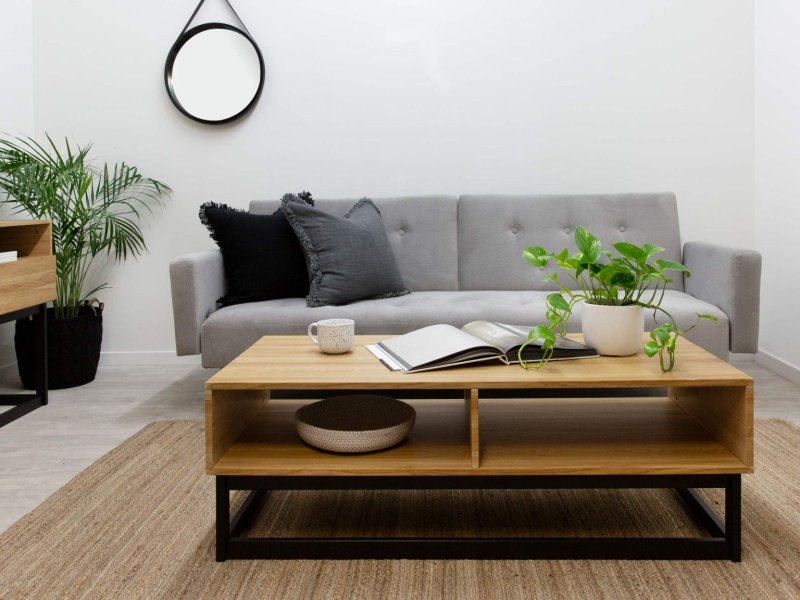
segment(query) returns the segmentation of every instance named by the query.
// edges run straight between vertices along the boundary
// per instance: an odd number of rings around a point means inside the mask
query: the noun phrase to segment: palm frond
[[[53,224],[53,248],[56,255],[57,299],[55,303],[57,315],[61,317],[77,314],[77,308],[86,297],[107,287],[107,283],[86,284],[94,259],[102,255],[120,261],[140,255],[147,251],[142,228],[142,218],[164,204],[172,189],[162,182],[144,177],[137,168],[123,162],[97,167],[89,158],[91,144],[75,145],[65,138],[63,147],[59,147],[50,136],[46,134],[46,142],[41,143],[32,138],[0,138],[0,188],[15,213],[28,213],[31,217],[51,220]]]

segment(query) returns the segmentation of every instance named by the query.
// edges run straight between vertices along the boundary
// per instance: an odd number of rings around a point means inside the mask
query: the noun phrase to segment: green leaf
[[[649,259],[656,254],[663,252],[665,248],[651,244],[652,243],[645,243],[641,248],[644,253],[645,257],[645,262]]]
[[[544,268],[550,260],[550,255],[544,248],[533,246],[525,249],[522,254],[523,259],[534,266],[541,268]]]
[[[613,247],[623,256],[635,261],[640,264],[644,264],[647,257],[645,251],[638,246],[627,242],[618,242],[613,244]]]
[[[688,269],[685,266],[678,262],[669,260],[662,259],[658,259],[654,262],[663,272],[668,270],[681,272],[687,274],[689,273]]]
[[[592,275],[596,275],[602,270],[603,266],[603,265],[596,263],[585,263],[584,268],[592,273]]]
[[[564,248],[562,251],[557,254],[552,255],[557,261],[561,261],[566,260],[569,256],[569,254],[568,249]]]
[[[627,289],[634,285],[636,280],[634,272],[625,263],[612,263],[605,266],[598,272],[597,276],[600,281],[606,285],[615,285]]]
[[[628,290],[633,289],[636,285],[636,279],[634,275],[629,273],[618,273],[613,276],[611,280],[611,284],[622,288]]]
[[[643,283],[656,280],[658,281],[669,282],[672,280],[667,277],[660,272],[656,270],[649,270],[642,276],[641,280]]]
[[[537,325],[531,329],[528,335],[528,339],[534,341],[540,340],[542,349],[552,348],[556,340],[556,335],[549,327],[542,325]]]
[[[554,293],[547,296],[546,300],[548,305],[554,309],[566,312],[570,312],[570,307],[567,301],[563,297],[560,293]]]
[[[582,256],[582,262],[587,263],[594,263],[599,259],[602,249],[601,245],[598,239],[585,228],[580,226],[576,229],[575,236],[576,245]]]
[[[659,352],[661,348],[657,342],[653,341],[649,341],[644,344],[643,349],[644,353],[649,357],[652,357]]]
[[[672,328],[667,324],[663,324],[651,330],[650,337],[657,341],[660,345],[664,345],[669,341]]]

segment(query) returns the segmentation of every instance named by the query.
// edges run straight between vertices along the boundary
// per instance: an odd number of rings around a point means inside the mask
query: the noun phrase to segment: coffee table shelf
[[[669,398],[648,397],[644,398],[564,398],[505,401],[501,400],[483,400],[480,412],[480,472],[489,474],[576,475],[629,475],[747,473],[753,469],[740,460]]]
[[[351,455],[327,453],[304,445],[294,429],[294,413],[304,401],[272,400],[245,428],[209,472],[218,475],[365,475],[490,475],[605,474],[628,475],[677,473],[686,474],[750,472],[751,468],[747,466],[669,399],[649,398],[626,398],[486,400],[480,411],[480,459],[477,467],[472,467],[467,415],[461,402],[452,400],[425,400],[411,401],[417,411],[415,427],[405,442],[394,448],[374,453]],[[587,420],[575,421],[576,412]]]
[[[272,400],[248,425],[209,472],[215,474],[239,475],[246,474],[269,475],[328,475],[335,473],[352,475],[437,474],[471,471],[469,440],[467,436],[467,419],[463,408],[458,403],[438,400],[414,403],[417,414],[415,425],[407,440],[394,448],[373,453],[347,455],[330,453],[312,448],[301,441],[295,429],[294,414],[304,401]]]

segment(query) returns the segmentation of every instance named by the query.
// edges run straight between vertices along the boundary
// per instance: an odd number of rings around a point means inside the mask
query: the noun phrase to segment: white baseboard
[[[100,366],[126,366],[149,365],[177,366],[181,365],[200,366],[200,355],[182,356],[177,356],[175,351],[103,351],[100,357]]]
[[[729,352],[728,357],[729,360],[753,361],[755,360],[755,354],[751,353],[737,353]]]
[[[101,352],[99,366],[162,366],[166,367],[177,366],[201,366],[200,355],[186,356],[177,356],[174,351],[153,351],[121,352],[113,351],[111,352]],[[16,361],[0,366],[0,381],[18,380],[18,373]]]
[[[110,352],[101,352],[99,366],[111,366],[162,365],[166,366],[179,365],[193,365],[200,366],[200,355],[184,356],[177,356],[174,351],[112,351]],[[17,365],[15,361],[0,367],[0,380],[4,379],[9,375],[17,374]]]
[[[760,350],[755,358],[756,362],[794,383],[800,385],[800,367],[791,364],[767,352]]]

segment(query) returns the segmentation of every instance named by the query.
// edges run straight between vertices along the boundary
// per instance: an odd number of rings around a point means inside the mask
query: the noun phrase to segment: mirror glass
[[[207,123],[224,123],[239,117],[255,105],[262,90],[264,79],[264,63],[259,49],[250,36],[235,27],[219,23],[211,23],[196,27],[186,32],[177,40],[168,57],[165,73],[167,89],[171,99],[178,109],[190,118]]]

